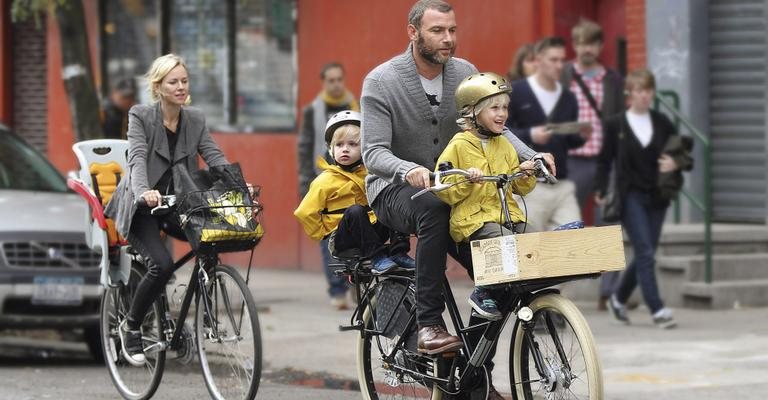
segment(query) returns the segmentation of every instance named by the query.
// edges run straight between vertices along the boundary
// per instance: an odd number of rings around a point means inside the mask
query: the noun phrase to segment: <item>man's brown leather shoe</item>
[[[451,335],[440,325],[433,325],[420,328],[418,334],[418,351],[427,354],[438,354],[451,351],[455,351],[462,348],[463,344],[459,337]]]

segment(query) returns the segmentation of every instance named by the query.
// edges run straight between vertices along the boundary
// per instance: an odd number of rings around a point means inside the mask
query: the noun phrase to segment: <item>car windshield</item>
[[[28,190],[41,191],[66,192],[67,188],[65,180],[57,170],[39,153],[14,136],[0,130],[0,189]]]

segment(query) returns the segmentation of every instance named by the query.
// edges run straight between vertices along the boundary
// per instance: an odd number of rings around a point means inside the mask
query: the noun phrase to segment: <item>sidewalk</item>
[[[722,311],[675,309],[679,327],[670,331],[654,327],[646,310],[642,307],[629,313],[634,325],[628,327],[614,324],[607,313],[595,311],[594,303],[578,305],[589,322],[596,339],[602,361],[607,399],[762,399],[768,388],[768,381],[765,377],[768,370],[768,309],[747,309]],[[339,332],[338,326],[349,322],[351,311],[337,311],[329,305],[324,278],[320,272],[309,272],[261,269],[252,271],[250,285],[259,308],[263,337],[265,378],[288,383],[301,383],[340,388],[354,388],[356,384],[356,332]],[[508,353],[511,327],[509,323],[502,336],[495,361],[494,384],[503,393],[511,393],[508,378]],[[465,300],[471,290],[471,283],[467,278],[451,282],[459,307],[467,314],[470,309]]]

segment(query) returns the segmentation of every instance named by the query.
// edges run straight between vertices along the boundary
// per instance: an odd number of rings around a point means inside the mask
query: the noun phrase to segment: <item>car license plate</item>
[[[32,303],[42,305],[77,305],[81,304],[83,299],[82,292],[84,281],[83,277],[49,277],[39,276],[34,278],[34,290],[32,298]]]

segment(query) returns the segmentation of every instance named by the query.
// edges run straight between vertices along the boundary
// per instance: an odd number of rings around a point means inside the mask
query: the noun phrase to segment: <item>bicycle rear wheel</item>
[[[144,268],[140,263],[132,262],[129,281],[127,285],[121,283],[116,287],[108,287],[102,295],[100,315],[100,333],[105,362],[113,383],[122,397],[126,399],[137,400],[149,399],[155,392],[161,380],[165,362],[165,351],[152,346],[161,342],[162,326],[161,318],[162,314],[159,303],[155,302],[146,315],[142,324],[141,328],[145,351],[146,361],[144,365],[140,367],[133,366],[126,361],[123,354],[119,333],[120,323],[125,319],[130,308],[135,290],[144,273]]]
[[[406,373],[399,373],[384,361],[385,353],[389,353],[396,344],[397,336],[391,339],[383,335],[374,335],[361,330],[358,336],[357,356],[358,378],[364,400],[405,399],[421,399],[442,400],[443,392],[437,388],[433,389],[430,383]],[[395,359],[399,366],[418,370],[426,375],[438,376],[440,365],[429,358],[422,358],[420,362],[409,362],[413,359],[406,355],[406,349],[399,349]],[[369,303],[363,314],[363,321],[367,331],[374,330],[375,323]],[[375,298],[371,301],[375,305]]]
[[[533,312],[533,336],[537,346],[532,346],[529,340],[524,334],[523,324],[517,319],[513,330],[510,354],[510,374],[513,399],[527,400],[538,399],[554,400],[559,399],[582,399],[603,400],[603,382],[601,366],[591,331],[582,314],[572,302],[558,294],[547,294],[536,298],[528,306]],[[544,376],[537,371],[533,351],[538,351],[543,362]]]
[[[211,276],[205,288],[198,292],[195,325],[197,348],[203,374],[208,391],[213,399],[252,399],[256,396],[261,375],[262,361],[261,334],[255,302],[245,282],[238,272],[230,266],[219,265],[215,267],[215,275]]]

